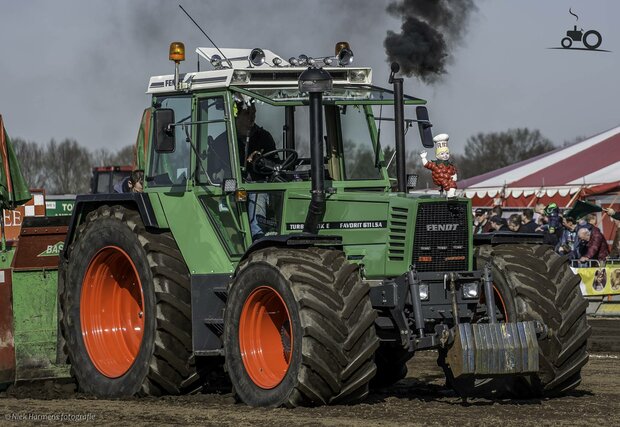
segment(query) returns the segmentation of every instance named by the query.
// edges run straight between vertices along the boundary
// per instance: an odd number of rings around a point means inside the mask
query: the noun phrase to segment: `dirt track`
[[[48,383],[16,387],[0,394],[0,424],[13,418],[13,424],[25,425],[39,423],[49,417],[52,423],[61,416],[68,422],[82,418],[82,424],[136,425],[149,424],[161,425],[168,424],[227,425],[235,426],[254,425],[334,425],[338,426],[401,425],[405,424],[444,425],[611,425],[620,423],[620,353],[593,353],[583,372],[583,384],[570,395],[552,400],[506,401],[473,400],[465,404],[450,391],[443,387],[443,375],[436,366],[434,353],[420,353],[410,363],[409,376],[387,391],[371,395],[365,404],[350,407],[342,406],[316,408],[280,409],[257,409],[234,403],[231,396],[210,394],[181,397],[154,398],[119,401],[94,400],[72,392],[72,385]],[[15,421],[21,414],[27,421]]]

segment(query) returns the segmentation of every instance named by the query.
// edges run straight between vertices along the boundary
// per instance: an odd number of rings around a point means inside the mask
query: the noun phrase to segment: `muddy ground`
[[[207,394],[190,396],[125,400],[96,400],[73,392],[72,385],[49,382],[14,387],[0,394],[0,424],[24,425],[55,424],[61,420],[67,423],[122,425],[160,425],[181,424],[238,426],[255,425],[268,426],[327,425],[341,426],[402,425],[521,425],[551,426],[568,425],[620,425],[620,353],[592,353],[589,362],[583,371],[583,381],[579,388],[567,396],[557,399],[518,401],[512,400],[494,401],[475,399],[465,403],[452,392],[444,387],[443,373],[435,366],[436,353],[418,353],[409,364],[409,376],[389,389],[371,395],[366,403],[355,406],[287,409],[258,409],[235,403],[230,395]]]

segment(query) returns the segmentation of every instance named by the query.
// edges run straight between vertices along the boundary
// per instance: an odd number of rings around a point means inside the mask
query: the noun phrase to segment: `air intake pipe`
[[[319,230],[319,226],[325,214],[326,206],[324,175],[323,125],[322,100],[323,92],[330,91],[333,85],[333,81],[331,75],[323,69],[310,67],[302,73],[299,79],[299,92],[309,94],[310,120],[310,141],[311,163],[311,200],[304,226],[303,231],[307,233],[317,234]]]

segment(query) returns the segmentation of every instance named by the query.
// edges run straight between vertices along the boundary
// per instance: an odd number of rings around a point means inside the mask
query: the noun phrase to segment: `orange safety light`
[[[336,43],[335,48],[335,56],[338,56],[340,52],[343,48],[349,49],[350,51],[350,46],[348,42],[341,41],[341,42]]]
[[[246,202],[248,198],[247,190],[243,189],[237,189],[235,192],[235,201],[238,202]]]
[[[173,61],[176,63],[178,63],[185,60],[185,48],[183,43],[181,42],[173,42],[170,44],[169,53],[169,60]]]

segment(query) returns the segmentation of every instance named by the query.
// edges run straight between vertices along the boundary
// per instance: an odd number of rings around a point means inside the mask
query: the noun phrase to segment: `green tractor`
[[[144,193],[84,195],[77,198],[60,261],[58,286],[60,334],[58,341],[60,362],[67,362],[81,390],[104,398],[191,393],[221,374],[227,376],[238,399],[252,406],[299,406],[358,402],[366,397],[371,387],[385,387],[405,377],[407,361],[418,351],[435,349],[448,383],[462,395],[483,394],[527,397],[558,394],[576,388],[587,357],[586,303],[566,259],[557,255],[535,235],[495,234],[473,239],[470,201],[464,199],[413,195],[405,168],[405,124],[417,123],[423,145],[432,147],[431,125],[423,100],[402,94],[403,80],[392,75],[393,91],[372,85],[370,69],[349,66],[353,56],[347,44],[338,44],[336,55],[322,58],[294,57],[287,61],[267,50],[197,48],[200,61],[211,63],[211,70],[179,74],[179,63],[184,57],[183,45],[171,45],[171,58],[176,64],[175,75],[151,77],[148,87],[153,102],[144,115],[140,152],[146,177]],[[390,180],[380,143],[380,123],[387,120],[395,124],[397,178]],[[405,104],[416,108],[416,119],[404,119]],[[393,117],[382,117],[393,106]]]

